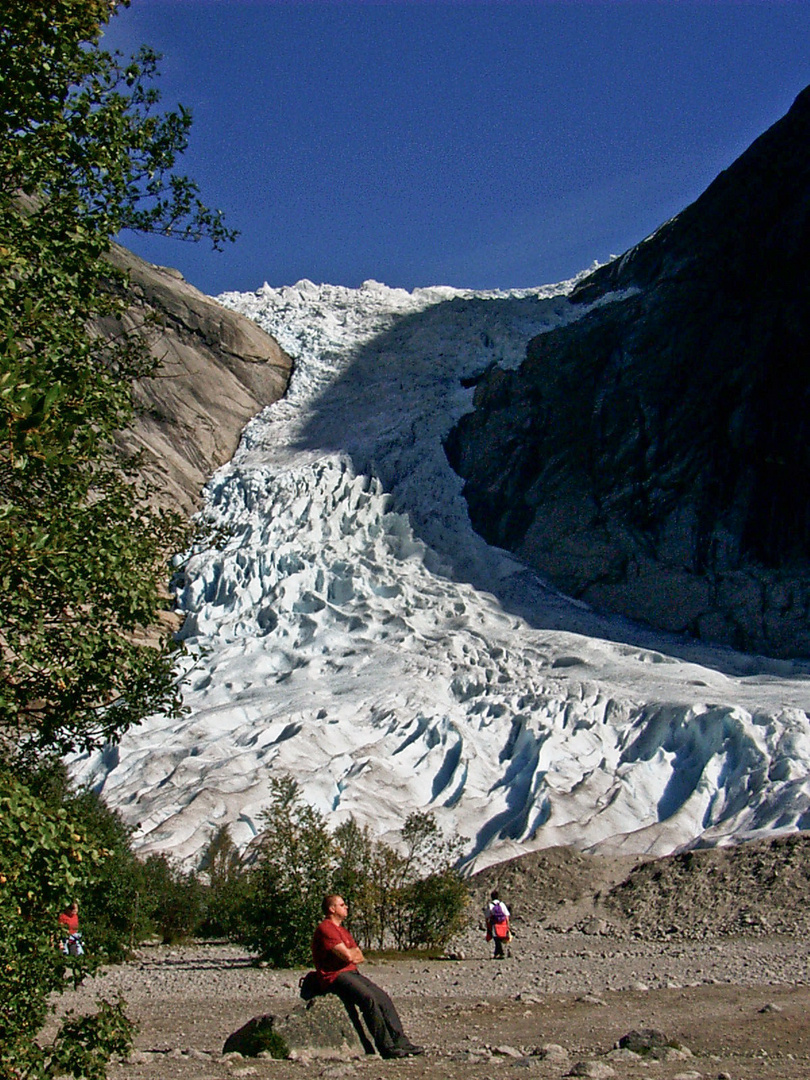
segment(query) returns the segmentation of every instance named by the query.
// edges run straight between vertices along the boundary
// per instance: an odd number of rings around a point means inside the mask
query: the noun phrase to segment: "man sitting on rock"
[[[346,1005],[352,1005],[360,1010],[379,1053],[385,1058],[402,1058],[423,1053],[423,1048],[410,1042],[404,1033],[403,1027],[394,1005],[387,993],[359,972],[356,965],[364,961],[364,956],[350,932],[342,925],[348,914],[348,908],[341,895],[325,895],[322,906],[325,919],[317,926],[312,943],[312,951],[320,992],[337,994]]]

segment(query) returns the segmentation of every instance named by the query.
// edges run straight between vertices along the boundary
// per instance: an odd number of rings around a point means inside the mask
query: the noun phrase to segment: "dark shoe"
[[[424,1047],[413,1044],[405,1044],[393,1048],[385,1052],[382,1056],[387,1059],[395,1059],[421,1055],[425,1053]]]

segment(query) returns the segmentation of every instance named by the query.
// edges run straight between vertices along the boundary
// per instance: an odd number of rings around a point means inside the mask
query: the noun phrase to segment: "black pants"
[[[369,1031],[380,1054],[384,1056],[397,1048],[411,1045],[404,1033],[401,1021],[394,1005],[387,993],[358,971],[350,971],[339,974],[330,986],[331,992],[336,993],[345,1004],[355,1006],[361,1012]]]

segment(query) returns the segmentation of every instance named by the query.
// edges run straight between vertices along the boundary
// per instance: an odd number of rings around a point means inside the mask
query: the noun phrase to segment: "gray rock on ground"
[[[632,1030],[618,1040],[617,1049],[626,1050],[645,1058],[662,1061],[673,1060],[684,1060],[692,1056],[688,1048],[669,1038],[663,1032],[650,1028],[646,1028],[639,1030]]]
[[[346,1059],[365,1056],[366,1050],[354,1025],[342,1002],[333,995],[326,995],[298,1005],[286,1014],[275,1016],[270,1014],[253,1018],[246,1024],[228,1037],[223,1047],[223,1054],[237,1052],[246,1057],[255,1057],[262,1053],[268,1053],[275,1058],[285,1058],[291,1055],[302,1058]]]
[[[603,1062],[592,1060],[576,1062],[567,1075],[571,1077],[584,1077],[590,1080],[607,1080],[616,1075],[615,1070],[611,1067]]]

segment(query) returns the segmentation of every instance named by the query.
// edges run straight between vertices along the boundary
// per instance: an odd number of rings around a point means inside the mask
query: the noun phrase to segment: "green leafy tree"
[[[444,837],[431,812],[412,812],[401,829],[401,850],[373,838],[368,827],[361,827],[351,817],[330,833],[324,816],[303,801],[297,782],[290,778],[273,779],[271,804],[263,817],[265,828],[260,837],[258,863],[243,880],[246,893],[232,936],[278,967],[309,962],[312,933],[322,917],[321,902],[326,893],[340,893],[348,901],[350,930],[364,948],[395,946],[402,949],[442,946],[463,927],[469,891],[455,868],[464,843],[462,836]]]
[[[57,913],[92,883],[111,853],[96,846],[77,826],[64,806],[55,807],[37,796],[13,774],[0,770],[0,1079],[5,1080],[41,1080],[72,1070],[74,1076],[101,1077],[112,1053],[125,1053],[133,1032],[120,1001],[103,1003],[96,1020],[63,1021],[52,1045],[43,1045],[36,1039],[49,1011],[49,995],[63,991],[66,971],[77,981],[99,961],[99,957],[64,958],[58,949]]]
[[[404,887],[398,899],[397,941],[401,948],[423,947],[438,948],[444,947],[452,937],[463,929],[466,919],[466,911],[469,901],[469,893],[465,882],[451,866]]]
[[[207,233],[217,247],[228,235],[219,218],[200,203],[195,185],[173,168],[185,148],[191,117],[185,109],[161,114],[152,80],[158,58],[148,49],[129,61],[99,48],[101,31],[122,0],[4,0],[0,30],[0,596],[0,969],[0,1080],[38,1080],[68,1072],[76,1076],[101,1077],[111,1054],[124,1052],[132,1034],[119,1003],[106,1003],[95,1016],[64,1022],[52,1047],[41,1047],[35,1038],[47,1014],[49,994],[63,989],[65,964],[55,946],[55,913],[76,893],[93,892],[111,852],[93,843],[76,823],[80,810],[40,798],[25,782],[33,763],[50,754],[96,747],[158,709],[174,714],[181,707],[174,681],[172,647],[168,639],[144,643],[146,629],[154,625],[163,600],[167,555],[185,544],[185,528],[177,517],[149,510],[134,462],[124,462],[115,449],[115,434],[132,420],[132,380],[154,370],[142,337],[101,335],[94,328],[122,313],[126,283],[105,258],[112,237],[125,227],[195,239]],[[95,960],[83,958],[70,964],[77,980]]]
[[[321,904],[323,896],[331,891],[336,858],[336,845],[322,814],[304,802],[297,782],[288,776],[271,780],[271,800],[263,818],[264,829],[261,835],[257,865],[251,872],[251,893],[245,906],[245,930],[242,939],[249,948],[276,966],[282,967],[308,963],[311,958],[310,948],[314,927],[322,920]]]
[[[142,901],[144,870],[131,847],[131,830],[118,813],[110,809],[94,791],[83,790],[76,793],[68,790],[63,803],[72,820],[109,855],[98,867],[83,891],[81,899],[82,931],[88,953],[102,955],[109,961],[122,961],[149,929]]]
[[[404,852],[389,879],[389,887],[393,893],[391,927],[397,946],[403,948],[443,946],[462,927],[468,894],[466,887],[455,869],[464,844],[464,838],[459,836],[445,837],[431,812],[415,811],[408,816],[401,831]]]
[[[143,911],[154,929],[159,932],[165,945],[191,937],[203,922],[205,915],[205,888],[194,873],[187,873],[176,867],[165,854],[153,854],[148,857],[142,867],[140,875],[143,885],[141,896]]]
[[[242,928],[242,914],[249,891],[249,876],[245,871],[241,857],[226,825],[216,832],[203,854],[199,870],[208,876],[206,915],[200,931],[213,937],[238,937]]]
[[[337,862],[332,891],[343,896],[349,906],[352,934],[364,948],[370,948],[374,942],[380,940],[381,935],[378,893],[375,882],[375,863],[379,860],[380,842],[374,839],[368,826],[360,827],[352,815],[335,829],[334,836],[337,852]]]
[[[375,930],[377,948],[382,950],[387,947],[398,923],[397,909],[405,876],[405,860],[403,855],[393,847],[382,841],[377,841],[374,848],[368,897],[372,910],[371,920]]]
[[[124,463],[114,449],[114,435],[132,420],[131,381],[155,368],[141,336],[103,337],[92,330],[94,320],[115,318],[123,309],[123,280],[105,259],[111,238],[125,227],[194,239],[207,233],[218,246],[228,235],[219,218],[200,203],[194,183],[173,171],[176,158],[185,148],[191,118],[187,111],[157,113],[158,93],[151,84],[157,57],[145,48],[129,62],[98,48],[101,29],[118,5],[110,0],[4,0],[0,37],[0,588],[0,728],[8,747],[22,745],[30,752],[87,748],[113,738],[153,710],[178,711],[170,642],[145,645],[137,634],[153,624],[162,605],[167,554],[182,546],[185,534],[179,518],[149,509],[133,463]]]
[[[111,810],[95,792],[87,789],[75,790],[70,783],[65,765],[59,760],[44,761],[25,778],[29,789],[46,802],[52,811],[64,810],[76,828],[98,849],[106,853],[104,860],[96,865],[92,879],[84,884],[81,896],[81,927],[88,954],[116,961],[123,959],[136,943],[151,930],[141,897],[146,890],[143,865],[134,854],[131,844],[131,830],[116,811]]]
[[[469,891],[455,868],[464,844],[462,836],[444,837],[431,812],[413,812],[406,820],[401,831],[401,844],[395,847],[372,838],[367,827],[362,829],[351,818],[335,830],[339,861],[335,881],[335,890],[344,894],[349,902],[353,934],[364,946],[382,949],[392,942],[399,948],[440,947],[463,927]]]

